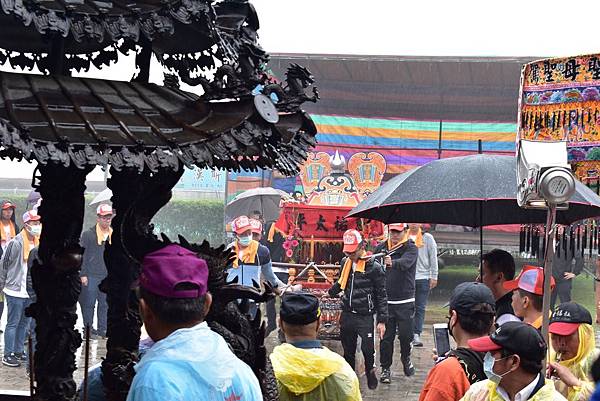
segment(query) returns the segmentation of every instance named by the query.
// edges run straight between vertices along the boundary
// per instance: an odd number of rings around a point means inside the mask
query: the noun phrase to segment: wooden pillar
[[[107,244],[104,255],[108,274],[100,287],[107,292],[108,314],[108,328],[107,355],[102,365],[103,381],[108,401],[125,401],[135,373],[133,367],[138,359],[138,348],[142,323],[138,308],[139,301],[134,290],[140,271],[139,259],[147,252],[144,248],[152,235],[151,219],[171,198],[173,188],[183,173],[183,168],[176,171],[164,170],[152,174],[146,170],[141,173],[134,169],[126,169],[118,171],[111,167],[111,178],[106,182],[113,193],[112,202],[116,214],[112,222],[113,231],[111,244]]]
[[[31,272],[33,285],[38,300],[28,309],[28,314],[36,319],[36,330],[37,344],[34,356],[35,374],[37,381],[37,393],[40,399],[52,401],[74,400],[77,387],[72,375],[76,368],[75,359],[75,352],[81,344],[81,334],[74,329],[77,320],[76,305],[81,289],[81,283],[79,274],[83,249],[78,245],[83,224],[85,201],[84,197],[85,179],[91,168],[79,169],[73,166],[66,167],[55,164],[39,165],[41,179],[36,188],[43,198],[39,211],[43,227],[39,248],[39,261],[35,262]]]

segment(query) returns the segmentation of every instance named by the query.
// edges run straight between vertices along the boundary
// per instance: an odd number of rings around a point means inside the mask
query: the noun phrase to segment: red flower
[[[293,251],[290,249],[289,248],[286,252],[286,256],[289,258],[291,258],[293,255]]]
[[[291,242],[286,240],[285,242],[284,240],[283,247],[284,249],[289,250],[291,249]]]
[[[297,247],[299,245],[299,241],[295,239],[291,242],[292,247]]]

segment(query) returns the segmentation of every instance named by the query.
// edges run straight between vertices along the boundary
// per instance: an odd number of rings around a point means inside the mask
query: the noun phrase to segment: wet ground
[[[364,400],[395,400],[400,398],[404,401],[418,400],[418,395],[432,362],[430,358],[432,345],[432,336],[427,330],[423,335],[424,347],[413,349],[413,362],[417,370],[416,375],[408,379],[402,372],[402,366],[397,356],[392,367],[392,384],[380,384],[376,390],[372,391],[367,388],[365,375],[363,371],[358,372]],[[29,391],[29,381],[25,367],[13,368],[0,364],[0,389],[4,390]],[[100,363],[106,352],[106,340],[99,339],[90,341],[90,366]],[[80,383],[83,377],[83,367],[84,363],[83,346],[77,351],[76,358],[78,368],[74,375],[76,382]],[[334,341],[328,341],[324,345],[337,352],[342,353],[341,343]],[[278,344],[275,331],[267,340],[269,350]],[[4,329],[6,322],[5,312],[0,322],[0,330]],[[3,334],[0,334],[0,355],[2,355],[4,342]],[[362,357],[359,352],[357,356],[357,366],[362,366]],[[399,354],[399,343],[396,341],[395,356]],[[77,327],[82,328],[82,322],[80,317]]]

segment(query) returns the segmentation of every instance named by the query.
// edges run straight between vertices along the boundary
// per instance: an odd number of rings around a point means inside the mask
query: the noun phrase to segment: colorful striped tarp
[[[317,138],[318,142],[317,151],[323,151],[332,154],[337,150],[348,159],[352,154],[362,151],[377,151],[385,157],[388,164],[388,173],[396,174],[426,163],[438,158],[453,157],[476,153],[478,149],[478,140],[482,139],[482,149],[484,153],[507,154],[514,154],[515,146],[516,124],[491,122],[468,122],[446,121],[442,122],[441,155],[438,154],[440,125],[440,121],[426,121],[394,119],[368,118],[310,114],[318,130]]]

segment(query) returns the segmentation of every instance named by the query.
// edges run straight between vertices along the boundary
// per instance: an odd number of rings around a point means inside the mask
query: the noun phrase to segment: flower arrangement
[[[295,253],[300,250],[299,245],[300,247],[300,241],[292,236],[293,235],[289,235],[285,240],[282,245],[286,252],[286,254],[285,252],[287,258],[293,258]]]

